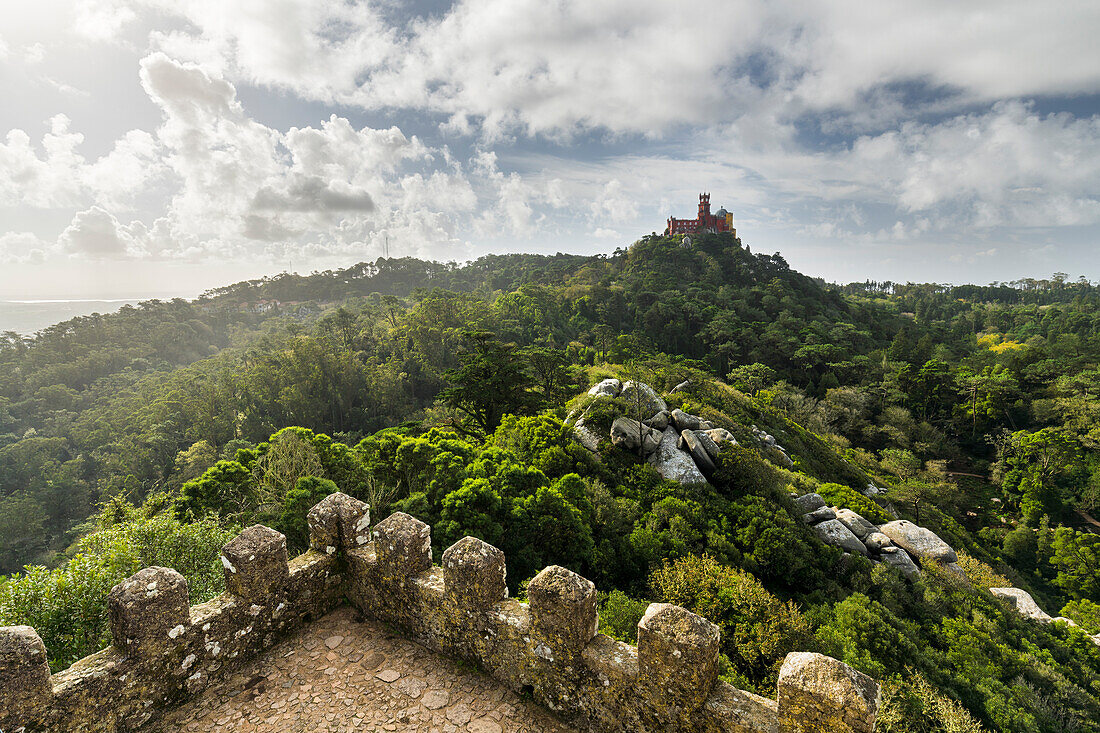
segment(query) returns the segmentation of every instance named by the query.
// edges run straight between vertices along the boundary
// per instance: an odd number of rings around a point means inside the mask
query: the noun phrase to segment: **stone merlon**
[[[788,654],[779,678],[777,701],[737,689],[717,679],[720,633],[714,624],[676,605],[652,603],[638,627],[636,647],[599,634],[595,585],[565,567],[546,567],[528,586],[529,604],[507,598],[505,557],[499,549],[468,536],[445,551],[442,568],[431,565],[431,527],[406,514],[394,513],[365,534],[366,506],[336,493],[310,511],[311,550],[287,563],[285,537],[263,526],[250,527],[225,546],[222,554],[229,591],[209,602],[189,608],[186,582],[176,571],[148,567],[112,589],[109,599],[112,646],[50,676],[43,642],[31,627],[0,627],[0,730],[59,733],[150,731],[164,711],[184,703],[315,618],[346,602],[432,650],[469,660],[513,690],[524,691],[578,730],[622,732],[692,731],[698,733],[871,733],[878,711],[879,687],[873,680],[828,657],[806,653]]]

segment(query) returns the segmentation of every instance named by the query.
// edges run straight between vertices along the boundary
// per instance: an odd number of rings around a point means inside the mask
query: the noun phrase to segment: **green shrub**
[[[143,517],[109,526],[81,539],[77,546],[78,554],[63,566],[53,569],[36,566],[26,568],[25,573],[13,575],[0,589],[0,624],[28,624],[36,629],[46,645],[52,670],[58,670],[110,643],[107,619],[107,595],[113,586],[143,568],[154,565],[176,569],[188,580],[191,604],[204,602],[224,591],[223,571],[219,558],[221,548],[235,535],[237,528],[220,524],[211,517],[184,524],[165,511],[150,518]]]
[[[723,654],[727,655],[733,668],[761,694],[770,694],[774,689],[779,668],[788,652],[811,649],[810,626],[792,601],[784,602],[770,593],[750,574],[720,564],[711,557],[691,555],[672,562],[667,562],[651,575],[650,581],[654,594],[663,601],[676,604],[707,618],[721,628]]]
[[[883,684],[882,695],[876,729],[882,733],[984,733],[985,729],[966,710],[961,704],[938,691],[920,674],[913,674],[907,679],[893,678]]]
[[[1091,634],[1100,634],[1100,605],[1087,599],[1069,601],[1061,610],[1059,614],[1075,621],[1082,629]]]
[[[647,601],[634,599],[619,590],[613,590],[603,598],[599,612],[599,631],[620,641],[635,644],[637,639],[637,626],[649,605]]]
[[[824,483],[819,486],[817,491],[827,503],[830,506],[849,509],[859,514],[869,521],[875,524],[881,524],[889,522],[892,518],[875,502],[849,486],[835,483]]]

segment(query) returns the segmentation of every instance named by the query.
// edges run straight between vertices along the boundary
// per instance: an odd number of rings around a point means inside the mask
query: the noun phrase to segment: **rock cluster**
[[[774,436],[760,429],[755,424],[750,427],[754,436],[762,447],[774,449],[779,456],[782,463],[788,468],[792,468],[794,464],[787,451],[783,446],[779,444]]]
[[[716,469],[716,462],[723,443],[738,444],[731,432],[723,428],[716,428],[712,423],[678,409],[670,411],[664,399],[650,386],[642,382],[630,381],[623,383],[616,379],[606,379],[589,388],[588,395],[594,398],[606,397],[623,399],[640,415],[651,415],[641,421],[623,415],[615,419],[610,430],[611,444],[619,448],[638,453],[649,461],[663,478],[686,484],[705,483]],[[573,420],[573,429],[578,441],[594,453],[597,449],[600,437],[585,423],[588,409]]]
[[[919,577],[920,571],[918,563],[933,561],[964,579],[966,575],[957,564],[957,555],[953,548],[931,531],[906,520],[898,520],[877,526],[856,512],[846,508],[829,507],[821,496],[815,493],[794,497],[794,502],[803,519],[824,543],[842,548],[847,553],[860,554],[876,562],[896,568],[909,578]]]
[[[1062,622],[1073,627],[1079,626],[1076,622],[1066,617],[1052,617],[1040,608],[1029,593],[1021,589],[1013,587],[989,588],[992,594],[1006,601],[1021,615],[1043,624],[1047,624],[1055,622]],[[1100,647],[1100,634],[1089,636],[1093,642]]]

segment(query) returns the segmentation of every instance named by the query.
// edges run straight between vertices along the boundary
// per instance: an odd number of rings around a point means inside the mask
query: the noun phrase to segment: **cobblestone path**
[[[153,728],[158,733],[204,733],[220,731],[238,733],[336,733],[368,731],[499,733],[572,733],[540,706],[516,695],[485,674],[391,634],[374,621],[357,621],[356,611],[345,606],[306,626],[299,634],[273,647],[238,673],[169,715]]]

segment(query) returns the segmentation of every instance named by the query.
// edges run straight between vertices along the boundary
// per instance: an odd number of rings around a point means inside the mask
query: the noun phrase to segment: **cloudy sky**
[[[388,239],[392,254],[461,261],[492,251],[609,252],[663,226],[667,215],[691,216],[699,190],[734,212],[740,236],[755,251],[781,251],[799,270],[839,281],[874,279],[990,282],[1062,271],[1100,280],[1100,2],[1089,0],[752,1],[564,0],[5,0],[0,9],[0,299],[193,295],[207,287],[283,270],[306,272],[375,259]]]

